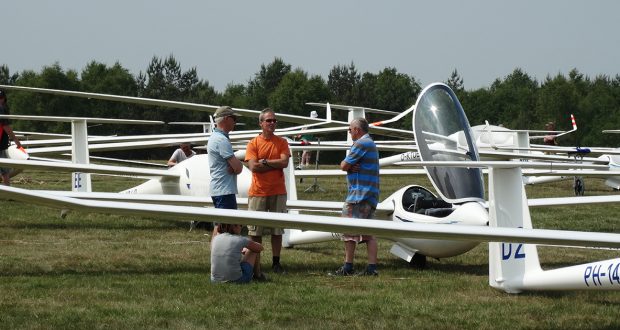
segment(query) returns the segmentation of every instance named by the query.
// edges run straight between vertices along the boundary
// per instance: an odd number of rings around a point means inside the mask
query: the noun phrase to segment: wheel
[[[410,267],[417,269],[424,269],[426,268],[426,264],[427,258],[426,256],[418,253],[414,254],[410,262],[409,263]]]
[[[583,196],[585,192],[585,183],[582,177],[575,177],[574,182],[574,187],[575,195],[578,196]]]

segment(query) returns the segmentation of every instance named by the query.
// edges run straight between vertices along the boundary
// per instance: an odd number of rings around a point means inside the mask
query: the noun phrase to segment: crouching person
[[[258,254],[263,250],[263,246],[260,244],[240,235],[242,229],[242,225],[228,224],[220,224],[218,230],[219,234],[214,237],[211,243],[211,282],[216,283],[230,282],[233,283],[249,283],[253,276],[253,269]]]

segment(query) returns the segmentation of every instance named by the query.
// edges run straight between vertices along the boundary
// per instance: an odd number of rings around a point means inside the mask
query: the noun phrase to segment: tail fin
[[[573,114],[571,114],[571,119],[572,129],[568,131],[561,133],[557,135],[556,134],[556,138],[561,136],[564,135],[577,131],[577,128],[576,121]]]
[[[501,169],[493,168],[489,170],[489,210],[490,226],[532,229],[532,224],[524,187],[522,183],[522,173],[520,168]],[[523,290],[526,274],[542,271],[540,265],[536,245],[517,243],[490,242],[489,247],[489,284],[493,287],[511,293],[517,293]]]
[[[332,120],[332,114],[331,107],[329,103],[327,103],[326,108],[326,121],[328,121],[328,122]]]
[[[287,168],[284,169],[285,180],[287,191],[287,200],[297,200],[297,193],[295,172],[295,156],[292,152]],[[282,238],[282,247],[290,247],[293,245],[288,242],[290,241],[291,229],[285,229],[285,232]],[[289,211],[289,213],[299,213],[296,211]],[[328,116],[330,115],[329,106],[328,107]],[[291,140],[287,138],[290,143]]]

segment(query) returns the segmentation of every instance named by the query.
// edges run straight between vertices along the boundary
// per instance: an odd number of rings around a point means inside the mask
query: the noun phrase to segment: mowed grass
[[[270,282],[245,285],[214,285],[209,282],[209,232],[202,230],[189,231],[188,221],[167,220],[70,212],[65,219],[60,218],[58,210],[10,201],[3,201],[0,229],[0,329],[166,328],[181,329],[204,328],[362,328],[366,329],[419,328],[483,329],[556,328],[620,328],[620,292],[536,292],[513,295],[494,290],[488,286],[488,255],[486,243],[459,257],[429,261],[428,270],[415,270],[388,252],[391,245],[388,240],[380,240],[380,276],[376,278],[355,277],[333,278],[326,274],[339,267],[343,258],[343,244],[337,241],[284,249],[281,261],[288,271],[285,275],[269,274]],[[534,226],[541,228],[620,232],[619,205],[575,206],[531,209]],[[618,251],[540,247],[540,256],[544,269],[603,259],[618,257]],[[69,175],[30,171],[21,175],[14,185],[34,189],[70,189]],[[298,187],[299,199],[342,200],[345,192],[344,178],[318,179],[325,192],[303,192],[315,181],[306,178]],[[571,181],[526,188],[530,197],[572,196]],[[382,199],[404,185],[413,183],[431,187],[427,179],[418,176],[382,177]],[[93,176],[95,191],[116,191],[136,185],[141,181],[109,177]],[[587,195],[613,193],[600,180],[587,179]],[[365,246],[359,246],[355,268],[364,268],[366,255]],[[272,252],[267,240],[262,266],[268,271]]]

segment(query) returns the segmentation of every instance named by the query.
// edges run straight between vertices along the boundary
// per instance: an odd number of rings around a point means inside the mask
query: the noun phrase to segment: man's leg
[[[375,264],[375,266],[377,262],[378,246],[377,240],[374,238],[366,242],[368,243],[367,244],[368,258],[368,264]]]
[[[367,249],[368,257],[368,264],[366,269],[364,273],[366,275],[378,275],[377,271],[376,273],[377,265],[378,243],[375,236],[366,236]],[[363,203],[360,207],[360,218],[369,219],[374,218],[375,208],[371,206],[367,203]]]
[[[356,248],[357,243],[355,241],[349,240],[350,241],[345,241],[345,263],[350,263],[352,264],[354,260],[354,256]]]
[[[254,266],[254,276],[260,276],[261,272],[261,268],[260,259],[261,254],[260,253],[256,253],[255,262],[253,266]],[[250,238],[251,240],[260,244],[262,244],[262,236],[250,236]]]
[[[255,265],[258,254],[258,253],[247,250],[243,256],[242,258],[242,262],[246,262],[253,266]]]
[[[282,235],[271,235],[272,252],[272,256],[280,258],[280,255],[282,247]]]
[[[285,269],[284,269],[280,263],[280,258],[282,247],[282,240],[283,230],[279,228],[272,228],[271,236],[272,252],[272,270],[276,273],[286,273]],[[285,213],[287,212],[286,207],[286,201],[287,199],[285,194],[280,195],[268,196],[268,203],[267,207],[270,212]]]

